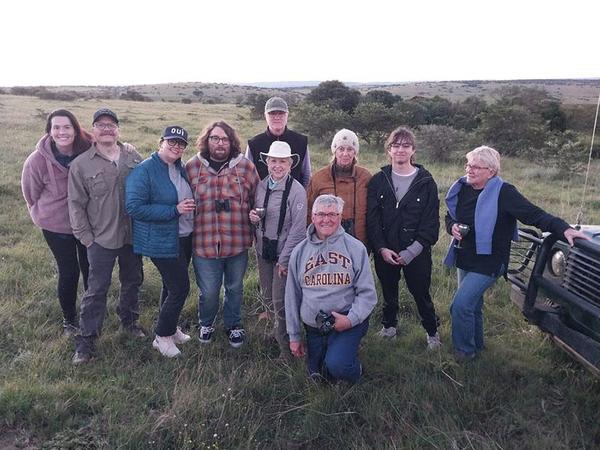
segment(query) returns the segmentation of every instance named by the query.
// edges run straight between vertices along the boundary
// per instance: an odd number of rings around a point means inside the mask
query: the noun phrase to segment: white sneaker
[[[435,350],[440,348],[442,344],[438,332],[433,336],[431,336],[427,335],[427,349],[430,350]]]
[[[376,335],[382,338],[387,338],[392,339],[396,337],[397,332],[396,327],[382,327],[382,328]]]
[[[157,349],[161,354],[167,357],[171,358],[176,357],[181,354],[181,353],[173,341],[173,336],[160,337],[162,336],[156,336],[152,344],[153,348]]]
[[[191,339],[191,336],[186,334],[181,331],[180,327],[177,327],[174,335],[172,335],[172,339],[175,345],[176,344],[181,344],[185,343]]]

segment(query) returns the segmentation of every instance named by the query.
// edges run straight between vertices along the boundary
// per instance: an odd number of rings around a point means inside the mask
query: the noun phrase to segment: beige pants
[[[259,275],[260,286],[263,298],[267,311],[271,312],[274,318],[274,336],[278,343],[283,356],[289,355],[289,339],[287,335],[284,302],[284,298],[286,282],[286,277],[279,276],[276,264],[265,260],[261,256],[257,255],[257,263]]]

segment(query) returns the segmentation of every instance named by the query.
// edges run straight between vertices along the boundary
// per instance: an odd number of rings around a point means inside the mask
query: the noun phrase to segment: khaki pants
[[[289,339],[287,335],[284,302],[284,298],[286,282],[286,277],[279,277],[276,263],[268,262],[259,255],[257,255],[257,262],[261,292],[267,309],[274,314],[274,334],[283,356],[289,355]]]

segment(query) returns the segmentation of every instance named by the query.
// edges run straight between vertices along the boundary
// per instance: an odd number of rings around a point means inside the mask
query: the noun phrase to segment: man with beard
[[[240,141],[234,129],[224,121],[216,121],[206,127],[195,143],[199,152],[187,162],[186,169],[196,204],[196,212],[193,235],[194,265],[196,280],[199,290],[198,312],[200,325],[199,342],[206,344],[211,342],[214,331],[214,323],[219,307],[220,286],[224,283],[223,320],[230,345],[235,348],[241,347],[244,341],[245,333],[241,321],[241,308],[243,296],[243,281],[248,259],[247,250],[252,244],[253,236],[248,212],[252,209],[256,189],[259,179],[254,164],[240,153]]]
[[[248,141],[248,146],[246,152],[246,157],[255,164],[261,181],[268,175],[268,170],[266,164],[262,163],[260,153],[268,153],[271,145],[274,141],[283,141],[290,145],[292,153],[299,155],[299,163],[293,168],[291,173],[293,177],[301,183],[306,190],[311,177],[311,168],[307,137],[288,128],[287,126],[289,111],[288,106],[284,99],[277,97],[272,97],[265,103],[265,118],[268,126],[265,132],[258,134]]]
[[[124,188],[126,176],[143,159],[135,150],[127,149],[119,142],[119,121],[115,112],[103,107],[94,113],[92,133],[95,143],[70,165],[68,187],[68,200],[70,220],[75,237],[86,246],[89,263],[88,287],[81,301],[80,314],[80,332],[75,336],[76,350],[72,360],[75,365],[89,361],[95,355],[95,342],[101,332],[106,311],[107,292],[110,286],[113,268],[117,259],[119,265],[120,295],[117,310],[124,331],[135,337],[146,337],[143,331],[138,325],[138,296],[143,277],[141,257],[134,254],[132,245],[131,221],[125,210]]]

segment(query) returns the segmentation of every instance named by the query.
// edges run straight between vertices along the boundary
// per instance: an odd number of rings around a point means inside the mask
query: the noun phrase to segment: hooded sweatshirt
[[[353,327],[363,322],[371,313],[377,302],[377,296],[366,248],[360,241],[345,232],[341,225],[335,233],[324,240],[318,238],[313,223],[307,228],[307,236],[293,251],[290,258],[286,287],[285,304],[287,330],[291,341],[300,341],[301,323],[317,328],[315,318],[320,309],[329,315],[332,311],[346,314]]]
[[[67,199],[67,190],[69,169],[61,165],[54,157],[51,146],[51,138],[47,133],[39,141],[34,152],[29,155],[24,164],[22,174],[21,184],[23,195],[26,201],[31,218],[35,225],[42,229],[57,233],[73,234],[69,219]]]

